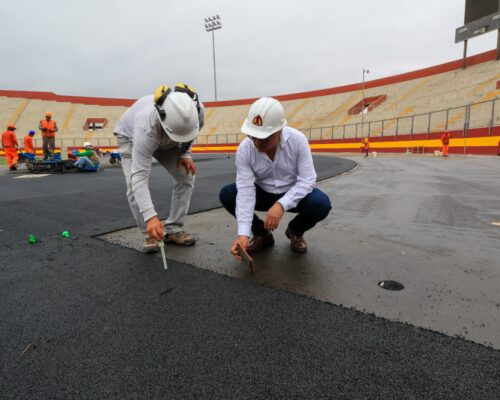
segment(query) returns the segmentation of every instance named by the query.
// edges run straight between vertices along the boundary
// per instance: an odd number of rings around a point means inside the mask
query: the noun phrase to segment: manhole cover
[[[392,280],[383,280],[378,283],[379,286],[384,289],[389,290],[395,291],[399,291],[404,289],[404,285],[396,281]]]

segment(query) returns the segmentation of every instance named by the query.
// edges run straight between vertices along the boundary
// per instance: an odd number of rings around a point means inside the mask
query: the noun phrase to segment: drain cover
[[[392,280],[383,280],[378,283],[379,286],[384,289],[389,290],[395,291],[399,291],[404,289],[404,285],[396,281]]]

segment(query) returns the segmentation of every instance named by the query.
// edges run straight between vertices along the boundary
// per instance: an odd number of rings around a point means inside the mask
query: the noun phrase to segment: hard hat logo
[[[252,124],[256,126],[263,126],[263,121],[260,115],[258,115],[254,117],[252,121]]]

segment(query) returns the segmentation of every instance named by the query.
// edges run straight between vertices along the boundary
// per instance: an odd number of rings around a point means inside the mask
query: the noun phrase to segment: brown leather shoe
[[[294,252],[301,253],[306,253],[307,251],[307,244],[303,237],[304,236],[299,236],[295,235],[291,232],[289,228],[287,228],[285,233],[288,239],[290,239],[291,243],[291,248]]]
[[[196,239],[191,236],[191,235],[183,231],[179,232],[165,235],[164,239],[164,243],[171,243],[176,244],[182,246],[191,246],[195,244],[196,240]]]
[[[274,245],[274,240],[273,235],[269,232],[263,235],[254,235],[252,239],[246,249],[249,254],[255,253],[265,248],[270,247]]]

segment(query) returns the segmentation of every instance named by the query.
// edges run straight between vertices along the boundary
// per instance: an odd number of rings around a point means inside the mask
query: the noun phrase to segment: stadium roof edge
[[[112,106],[123,106],[128,107],[136,100],[132,99],[127,99],[92,97],[58,95],[52,92],[25,91],[11,90],[0,90],[0,96],[18,98],[32,99],[48,101],[66,102],[89,105]],[[460,69],[462,68],[463,62],[462,58],[453,61],[413,71],[365,82],[365,89],[383,86],[421,78]],[[272,96],[281,101],[310,98],[361,90],[362,82],[330,88],[304,92]],[[494,60],[496,59],[496,50],[491,50],[486,52],[467,57],[467,66],[470,66]],[[205,107],[236,106],[250,104],[254,102],[257,98],[249,98],[247,99],[230,100],[213,102],[204,102]]]

